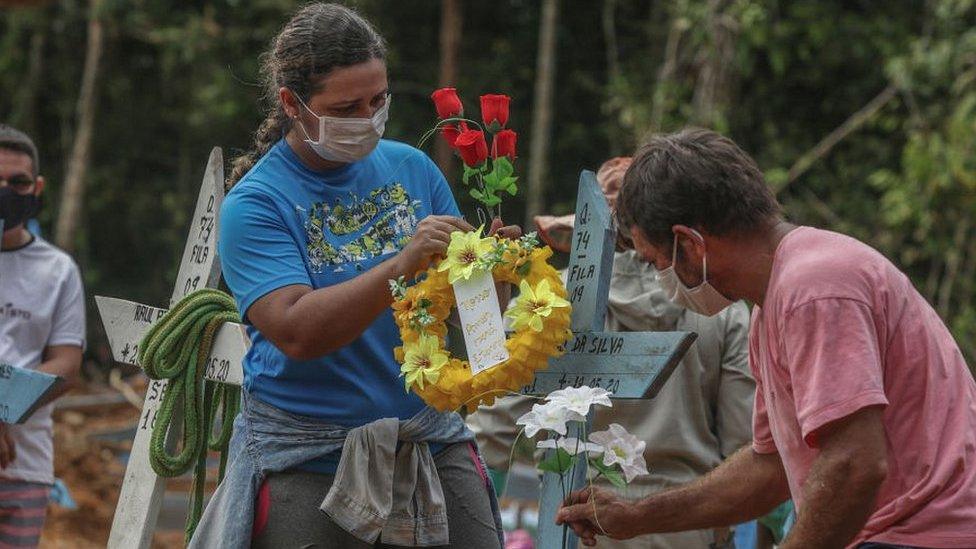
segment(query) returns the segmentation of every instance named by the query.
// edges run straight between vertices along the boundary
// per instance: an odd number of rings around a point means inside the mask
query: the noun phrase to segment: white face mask
[[[349,163],[362,159],[374,150],[385,129],[391,98],[388,94],[384,105],[370,118],[346,118],[317,115],[299,98],[301,105],[319,120],[318,140],[313,140],[299,119],[299,125],[306,136],[305,142],[323,159],[334,162]]]
[[[690,289],[680,280],[675,271],[676,252],[678,244],[677,239],[677,233],[675,236],[673,246],[672,265],[658,273],[659,280],[663,289],[668,295],[670,300],[676,304],[697,313],[708,316],[713,316],[733,303],[708,283],[707,278],[707,256],[703,256],[703,283],[696,287]],[[703,237],[696,231],[695,234],[703,241]]]

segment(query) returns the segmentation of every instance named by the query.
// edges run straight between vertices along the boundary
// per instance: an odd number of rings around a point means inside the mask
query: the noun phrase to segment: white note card
[[[467,281],[459,280],[453,284],[461,325],[472,373],[475,375],[508,359],[509,355],[505,347],[506,337],[494,281],[490,272],[471,276]]]

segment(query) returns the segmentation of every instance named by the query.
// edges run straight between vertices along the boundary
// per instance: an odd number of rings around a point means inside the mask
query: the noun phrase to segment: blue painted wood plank
[[[568,494],[586,485],[586,470],[585,453],[576,457],[576,466],[562,478],[559,474],[546,471],[543,475],[540,499],[540,519],[537,532],[537,549],[563,549],[564,526],[555,525],[555,514]],[[568,427],[567,436],[581,438],[585,438],[579,423],[574,421]],[[566,538],[565,549],[575,549],[578,545],[578,539],[570,528],[565,534]],[[587,425],[592,425],[592,411],[587,418]],[[544,458],[548,458],[553,454],[553,450],[547,450]]]
[[[603,330],[604,325],[616,234],[608,204],[596,180],[594,172],[584,170],[580,176],[574,232],[570,252],[570,263],[567,273],[567,291],[572,308],[571,329],[575,332]]]
[[[567,345],[567,349],[573,349],[561,357],[551,360],[548,368],[537,373],[533,383],[523,388],[523,394],[541,395],[570,386],[582,386],[601,387],[613,393],[613,399],[651,398],[657,394],[697,336],[690,332],[645,333],[629,332],[615,333],[609,332],[577,334]]]
[[[39,406],[39,401],[62,383],[63,378],[45,373],[16,367],[6,364],[0,364],[0,422],[11,423],[23,423]]]

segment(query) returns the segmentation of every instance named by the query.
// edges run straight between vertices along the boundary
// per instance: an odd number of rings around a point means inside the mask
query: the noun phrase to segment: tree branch
[[[802,175],[813,165],[828,154],[835,146],[849,135],[859,129],[868,121],[898,93],[895,84],[890,84],[863,107],[854,113],[838,127],[825,137],[815,146],[799,158],[789,170],[787,180],[777,188],[774,187],[774,194],[779,194],[787,188]]]

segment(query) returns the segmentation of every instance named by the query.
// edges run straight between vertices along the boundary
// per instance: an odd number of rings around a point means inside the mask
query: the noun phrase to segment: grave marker
[[[571,326],[575,336],[566,344],[566,354],[550,361],[549,368],[537,373],[533,384],[525,387],[522,393],[541,396],[562,388],[583,386],[600,387],[612,392],[614,399],[652,398],[659,391],[697,336],[688,332],[604,332],[604,327],[616,234],[608,204],[592,172],[583,170],[580,179],[570,263],[567,274],[567,292],[573,308]],[[554,523],[555,515],[563,499],[560,475],[547,471],[543,476],[538,528],[538,549],[557,548],[562,546],[563,528]],[[575,473],[569,480],[569,491],[582,489],[585,484],[585,452],[579,458]],[[569,530],[568,548],[577,548],[578,540]],[[573,429],[566,435],[580,437],[584,434]],[[592,412],[587,419],[587,432],[592,424]]]
[[[115,549],[145,548],[150,545],[164,490],[164,479],[156,475],[149,462],[149,446],[152,428],[167,385],[165,379],[150,382],[128,463],[119,500],[113,521],[108,547]],[[204,287],[216,287],[220,279],[220,266],[216,259],[217,217],[223,197],[223,160],[220,148],[214,148],[210,155],[195,208],[176,281],[169,305],[174,304],[186,295]],[[121,363],[137,365],[138,344],[150,326],[165,314],[167,310],[117,299],[96,296],[96,301],[115,360]],[[218,333],[205,374],[208,379],[240,384],[242,379],[241,362],[247,347],[246,336],[239,324],[225,324]]]

